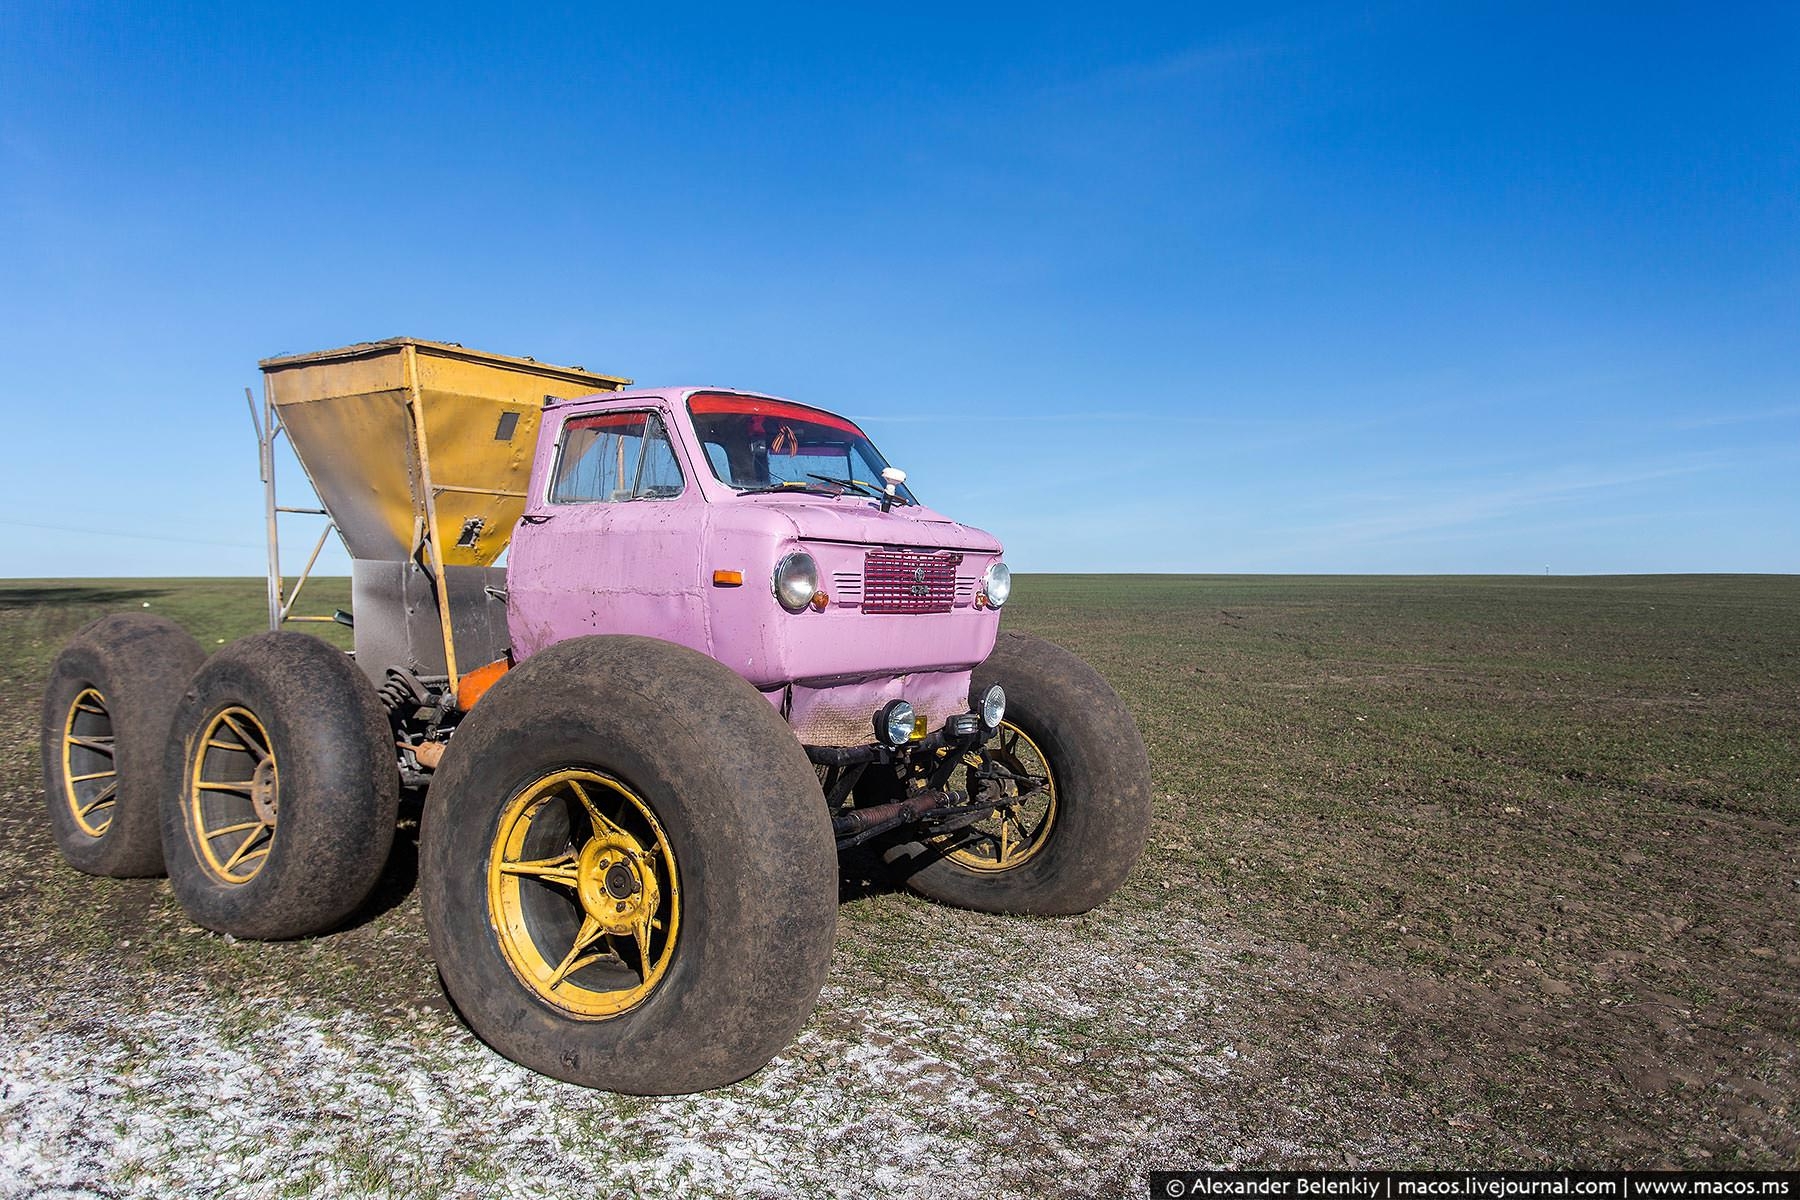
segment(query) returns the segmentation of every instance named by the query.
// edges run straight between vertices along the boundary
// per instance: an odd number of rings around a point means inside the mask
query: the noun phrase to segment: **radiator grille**
[[[834,601],[844,604],[860,604],[863,593],[863,579],[860,571],[835,572],[832,577],[833,583],[831,590],[831,595]]]
[[[955,597],[957,582],[955,572],[962,556],[900,551],[870,551],[865,557],[862,608],[865,613],[936,613],[951,611]]]

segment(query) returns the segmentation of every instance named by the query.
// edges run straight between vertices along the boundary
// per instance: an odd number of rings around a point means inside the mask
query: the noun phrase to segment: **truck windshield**
[[[861,491],[886,490],[880,473],[888,464],[862,431],[850,421],[827,412],[788,402],[740,395],[701,393],[690,398],[689,407],[694,427],[713,471],[722,482],[741,490],[780,488]],[[907,504],[917,502],[903,484],[896,491]]]

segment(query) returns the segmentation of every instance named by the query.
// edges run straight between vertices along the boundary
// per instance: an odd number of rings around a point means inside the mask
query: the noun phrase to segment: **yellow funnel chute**
[[[437,545],[442,566],[490,566],[505,548],[522,512],[541,411],[546,401],[622,389],[629,380],[417,339],[397,338],[315,353],[267,359],[260,363],[279,423],[354,559],[399,562]]]

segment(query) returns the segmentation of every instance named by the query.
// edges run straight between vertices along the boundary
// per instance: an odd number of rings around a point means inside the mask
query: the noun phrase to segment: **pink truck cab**
[[[1139,856],[1151,812],[1149,761],[1127,706],[1096,671],[1061,646],[1002,626],[1013,583],[994,536],[928,508],[854,421],[811,404],[725,388],[630,388],[628,380],[404,337],[265,361],[259,440],[270,551],[269,628],[207,654],[188,630],[143,611],[108,616],[82,629],[55,660],[40,727],[48,821],[61,853],[77,869],[107,876],[167,874],[175,898],[198,926],[246,939],[324,936],[350,917],[381,880],[402,814],[418,813],[418,889],[437,974],[472,1032],[513,1061],[571,1082],[637,1094],[680,1094],[729,1084],[756,1072],[787,1045],[812,1011],[830,963],[842,865],[945,905],[1039,919],[1084,912],[1109,899]],[[352,557],[352,611],[297,613],[311,565],[334,533]],[[299,579],[284,581],[277,533],[281,514],[327,518]],[[319,505],[277,502],[274,445],[285,434]],[[353,652],[285,627],[294,620],[350,626]]]
[[[881,478],[890,465],[855,423],[818,409],[777,398],[713,388],[642,391],[560,403],[546,410],[531,473],[526,511],[513,537],[507,574],[512,655],[518,661],[571,636],[630,633],[664,639],[713,657],[747,680],[779,710],[803,745],[849,747],[875,741],[875,716],[890,701],[903,700],[930,731],[970,708],[970,672],[992,652],[1011,582],[995,538],[923,506],[904,485]]]

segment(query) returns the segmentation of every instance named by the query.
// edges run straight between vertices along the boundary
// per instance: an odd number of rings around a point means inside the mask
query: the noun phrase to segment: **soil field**
[[[1383,1165],[1797,1166],[1800,1153],[1800,580],[1793,577],[1463,578],[1038,577],[1020,577],[1006,623],[1062,642],[1108,675],[1140,722],[1154,767],[1156,816],[1145,857],[1113,901],[1083,917],[1041,922],[972,915],[846,878],[832,976],[799,1040],[754,1079],[714,1094],[670,1100],[625,1099],[562,1085],[513,1067],[474,1040],[441,999],[419,915],[410,825],[377,896],[345,929],[319,939],[266,946],[213,936],[188,924],[163,882],[80,877],[57,858],[44,817],[36,738],[42,680],[63,638],[101,612],[147,607],[184,623],[210,648],[261,625],[261,581],[11,581],[0,591],[0,1192],[113,1195],[844,1194],[1140,1194],[1147,1168]],[[311,611],[348,604],[343,581],[314,581]]]

